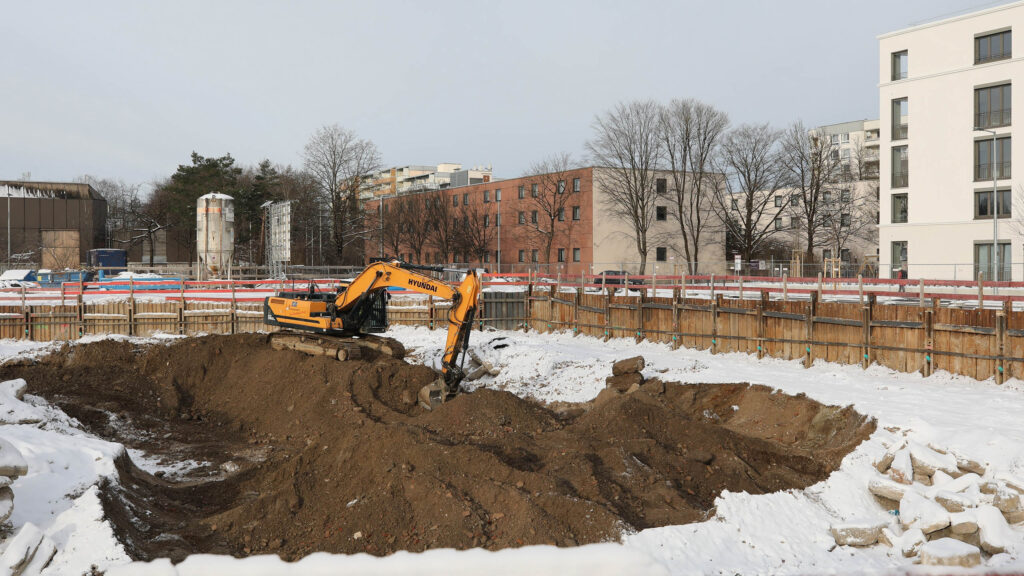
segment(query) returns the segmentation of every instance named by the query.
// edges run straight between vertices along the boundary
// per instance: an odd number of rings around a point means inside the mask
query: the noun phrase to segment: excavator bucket
[[[426,410],[432,410],[438,407],[447,399],[448,393],[448,386],[443,378],[438,378],[429,384],[421,388],[418,395],[419,404]]]

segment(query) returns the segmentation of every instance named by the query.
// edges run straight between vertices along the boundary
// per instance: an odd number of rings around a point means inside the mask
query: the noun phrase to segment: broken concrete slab
[[[977,500],[965,494],[946,490],[939,490],[934,497],[935,502],[939,504],[949,512],[963,512],[965,509],[977,506]]]
[[[914,469],[930,476],[937,470],[941,470],[946,473],[952,476],[958,476],[962,473],[958,470],[956,458],[949,454],[945,454],[938,452],[927,446],[914,442],[909,442],[908,444]]]
[[[926,534],[940,530],[950,525],[950,516],[948,511],[934,501],[928,499],[914,491],[908,490],[900,501],[899,509],[900,521],[904,528],[916,527]]]
[[[919,555],[922,564],[934,566],[947,566],[972,567],[980,565],[981,561],[981,551],[976,547],[952,538],[941,538],[921,545]]]
[[[837,545],[844,546],[868,546],[873,545],[878,542],[882,534],[883,529],[887,527],[889,521],[879,521],[867,520],[859,521],[855,520],[846,522],[834,524],[829,528]]]
[[[981,505],[974,511],[979,530],[982,549],[991,554],[1003,553],[1015,539],[1006,520],[998,509],[989,505]]]
[[[978,532],[978,527],[975,514],[971,511],[953,513],[950,516],[950,528],[953,534],[972,534]]]
[[[645,366],[645,359],[641,356],[634,357],[618,361],[613,364],[612,369],[613,376],[620,376],[622,375],[641,372]]]
[[[24,476],[28,471],[27,463],[21,453],[11,443],[0,437],[0,476],[5,476],[13,478]]]
[[[908,488],[907,486],[893,481],[887,478],[877,478],[869,481],[868,487],[870,492],[877,496],[898,502],[902,499]]]

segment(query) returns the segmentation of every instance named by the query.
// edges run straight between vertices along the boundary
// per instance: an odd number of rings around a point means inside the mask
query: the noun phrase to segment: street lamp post
[[[997,148],[996,131],[983,128],[976,128],[976,130],[990,133],[992,136],[992,144],[990,169],[992,177],[993,193],[992,203],[993,217],[993,237],[991,261],[992,265],[992,272],[991,277],[993,281],[998,280],[999,265],[998,242],[998,220],[999,216],[998,207],[999,207],[997,185]]]
[[[497,203],[497,218],[496,222],[497,226],[497,252],[496,257],[497,263],[497,273],[501,274],[501,218],[500,205],[501,207],[500,189],[498,189],[495,194],[496,198],[495,199]]]

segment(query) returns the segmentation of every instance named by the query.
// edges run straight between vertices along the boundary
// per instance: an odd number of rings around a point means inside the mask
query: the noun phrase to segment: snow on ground
[[[385,558],[316,554],[290,566],[273,557],[231,558],[196,555],[174,568],[167,561],[126,566],[109,574],[275,574],[293,571],[311,574],[349,572],[373,574],[448,573],[519,573],[612,574],[899,573],[912,570],[909,559],[889,554],[886,547],[855,548],[837,547],[829,533],[830,524],[841,521],[874,521],[892,518],[867,492],[868,480],[879,477],[872,465],[892,442],[902,439],[939,446],[987,465],[986,478],[1003,473],[1024,477],[1024,386],[1015,380],[1001,386],[943,373],[926,378],[874,366],[868,369],[820,362],[806,370],[800,362],[683,349],[672,350],[666,345],[619,340],[605,342],[590,337],[498,331],[472,334],[471,343],[482,357],[503,369],[474,383],[544,400],[583,401],[594,397],[603,387],[612,361],[641,353],[647,360],[644,376],[684,382],[748,382],[764,384],[789,393],[803,393],[826,404],[848,405],[879,420],[878,431],[845,459],[841,467],[826,480],[808,488],[766,495],[726,492],[717,499],[715,517],[703,523],[650,529],[624,536],[623,544],[600,544],[576,548],[530,547],[497,552],[437,550],[420,554],[398,553]],[[0,426],[0,435],[21,450],[29,464],[29,474],[13,483],[15,496],[14,529],[32,521],[58,545],[59,552],[47,574],[81,573],[94,564],[104,569],[128,561],[102,514],[95,484],[114,475],[113,460],[124,448],[87,435],[61,411],[28,394],[21,406],[13,405],[13,396],[0,394],[0,413],[11,410],[38,423]],[[388,333],[410,348],[410,360],[438,367],[444,332],[396,326]],[[982,570],[1024,569],[1024,531],[1013,529],[1006,554],[995,555]],[[46,345],[0,341],[0,362],[9,357],[42,353]],[[147,457],[132,452],[144,464]]]

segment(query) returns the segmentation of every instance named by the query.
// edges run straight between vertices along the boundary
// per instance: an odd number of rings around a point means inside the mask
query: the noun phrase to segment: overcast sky
[[[3,2],[0,104],[0,179],[17,179],[29,171],[33,180],[65,181],[87,174],[146,184],[169,175],[195,151],[208,157],[230,153],[244,166],[266,159],[300,167],[302,147],[317,127],[335,122],[375,142],[389,165],[459,162],[465,166],[493,164],[495,177],[518,177],[534,160],[565,150],[581,158],[594,116],[626,99],[696,97],[727,111],[734,123],[767,122],[783,125],[797,119],[815,125],[878,117],[878,35],[926,21],[1003,3],[986,0],[565,1],[445,2],[237,1]]]

